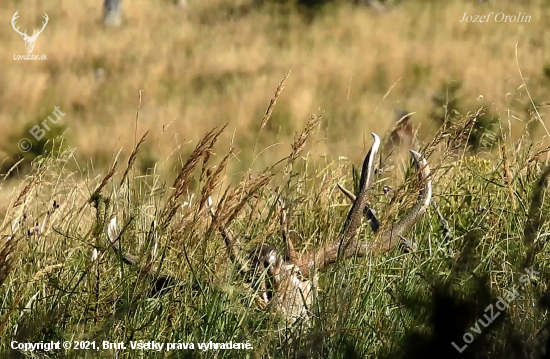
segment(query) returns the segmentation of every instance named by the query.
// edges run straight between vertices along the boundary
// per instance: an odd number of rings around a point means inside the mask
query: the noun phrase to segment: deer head
[[[12,26],[16,32],[20,34],[22,38],[26,43],[25,45],[27,53],[33,53],[34,43],[40,33],[43,31],[47,24],[49,19],[47,15],[43,16],[45,18],[45,22],[43,22],[43,26],[41,30],[37,31],[38,30],[34,30],[33,34],[30,38],[26,33],[27,30],[23,33],[19,31],[19,27],[16,28],[16,24],[15,22],[18,17],[18,12],[17,10],[12,19]]]

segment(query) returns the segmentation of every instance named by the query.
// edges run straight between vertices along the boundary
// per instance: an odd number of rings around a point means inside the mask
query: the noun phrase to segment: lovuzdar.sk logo
[[[32,36],[27,36],[27,29],[23,32],[19,31],[19,27],[16,27],[16,20],[19,16],[18,15],[18,11],[12,16],[12,21],[11,23],[14,30],[19,34],[25,42],[25,47],[28,55],[18,55],[14,54],[14,60],[46,60],[46,55],[31,55],[34,49],[34,45],[37,38],[42,32],[46,26],[49,19],[46,13],[44,17],[46,21],[41,24],[43,24],[42,29],[38,30],[34,30]]]

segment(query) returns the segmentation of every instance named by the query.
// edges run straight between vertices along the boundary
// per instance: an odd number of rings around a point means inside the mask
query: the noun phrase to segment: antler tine
[[[350,241],[354,239],[361,224],[361,218],[367,203],[367,197],[372,184],[373,174],[373,167],[380,144],[380,138],[375,133],[371,133],[374,141],[371,148],[364,159],[360,181],[358,194],[348,215],[343,230],[341,240],[341,247],[339,251],[346,248]]]
[[[298,259],[298,255],[295,250],[289,233],[288,226],[288,221],[287,217],[286,208],[283,201],[279,197],[278,201],[281,207],[280,221],[282,236],[285,243],[285,253],[287,257],[290,261],[295,263]]]
[[[351,202],[355,202],[356,198],[356,197],[353,193],[342,186],[338,183],[337,186],[343,193]]]
[[[23,33],[22,34],[19,30],[19,25],[16,29],[16,19],[18,19],[19,18],[18,13],[18,9],[12,18],[12,26],[16,32],[20,34],[20,35],[24,35],[27,36],[26,33],[26,29],[25,32]]]
[[[37,30],[35,29],[31,38],[36,39],[38,36],[45,28],[47,24],[49,19],[46,13],[45,16],[42,16],[45,18],[45,22],[42,22],[43,26],[41,30]]]
[[[241,269],[246,270],[246,264],[242,259],[240,255],[239,243],[238,243],[230,229],[222,226],[218,226],[218,229],[224,240],[229,256],[230,260],[241,265]],[[206,203],[211,216],[212,220],[214,220],[216,215],[213,209],[212,200],[210,196]]]
[[[151,291],[151,297],[164,292],[178,281],[177,278],[171,275],[162,273],[157,273],[157,268],[154,267],[152,262],[154,255],[146,261],[148,262],[144,265],[138,262],[138,258],[131,254],[123,252],[121,246],[121,237],[122,233],[117,234],[116,223],[116,217],[113,217],[108,225],[107,232],[107,236],[110,242],[110,246],[116,254],[121,256],[123,263],[132,266],[138,266],[140,274],[146,276],[154,281],[154,285]],[[157,223],[153,221],[152,226],[153,231]],[[154,252],[156,250],[157,242],[155,244]],[[97,254],[97,250],[93,253]]]
[[[426,159],[419,153],[413,150],[409,150],[414,160],[418,173],[418,179],[423,185],[420,191],[416,202],[409,213],[395,224],[393,224],[385,229],[380,235],[379,240],[376,244],[376,251],[387,251],[393,248],[398,243],[402,236],[404,234],[416,223],[425,212],[430,203],[432,192],[432,188],[430,174],[430,170]]]
[[[123,262],[129,265],[135,265],[138,261],[136,257],[128,253],[122,252],[120,240],[120,234],[117,235],[116,230],[116,217],[113,217],[108,225],[107,231],[107,235],[110,241],[111,247],[115,252],[122,257]]]
[[[363,213],[367,218],[369,222],[371,228],[374,233],[377,233],[380,226],[380,222],[376,216],[375,211],[367,206],[366,206]],[[339,184],[337,184],[337,186],[352,203],[356,200],[356,196],[344,187]]]
[[[47,24],[49,20],[49,18],[46,13],[45,16],[42,17],[45,18],[45,22],[43,22],[43,28],[39,31],[41,32],[43,31]]]

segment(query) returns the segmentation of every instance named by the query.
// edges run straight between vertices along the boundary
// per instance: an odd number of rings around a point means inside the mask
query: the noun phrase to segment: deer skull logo
[[[16,24],[15,22],[18,17],[18,12],[17,10],[12,19],[12,26],[16,32],[20,34],[22,38],[26,43],[25,45],[27,53],[29,54],[33,53],[34,43],[40,33],[43,31],[47,24],[49,19],[47,15],[43,16],[45,18],[45,22],[43,22],[43,26],[41,30],[37,31],[38,30],[34,30],[33,35],[29,37],[26,33],[27,30],[23,33],[19,31],[19,27],[16,28]]]

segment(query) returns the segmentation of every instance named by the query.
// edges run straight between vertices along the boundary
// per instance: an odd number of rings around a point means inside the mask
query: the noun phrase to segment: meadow
[[[267,3],[259,8],[246,1],[189,1],[189,11],[176,10],[170,2],[139,0],[125,6],[121,28],[104,28],[101,23],[101,2],[88,1],[3,2],[0,6],[0,37],[5,45],[7,70],[0,72],[0,139],[2,154],[0,268],[0,356],[25,357],[12,343],[72,342],[73,348],[26,352],[27,357],[322,358],[542,358],[550,356],[548,270],[549,202],[547,196],[550,150],[546,128],[550,83],[549,4],[543,0],[498,3],[414,1],[400,2],[383,14],[347,3],[329,4],[312,13],[300,11],[290,4]],[[361,162],[371,144],[369,132],[377,132],[386,144],[398,108],[412,111],[415,137],[411,147],[425,155],[430,166],[434,194],[427,213],[404,238],[415,245],[411,251],[400,246],[383,255],[344,260],[320,273],[318,295],[310,309],[310,320],[291,321],[258,305],[259,283],[248,283],[228,256],[221,230],[231,229],[245,251],[264,243],[284,249],[279,198],[288,209],[288,226],[297,250],[303,253],[338,237],[350,206],[335,185],[357,190]],[[418,184],[410,160],[384,153],[369,201],[384,226],[403,216],[417,196]],[[16,10],[23,28],[39,27],[44,12],[51,21],[37,40],[34,54],[48,54],[45,61],[13,61],[12,54],[24,54],[24,43],[9,25]],[[18,141],[57,107],[65,114],[42,141],[33,141],[29,153],[18,150]],[[530,14],[530,23],[460,23],[464,13],[485,14],[492,12]],[[196,349],[154,350],[131,349],[131,343],[193,343]],[[248,343],[253,349],[197,349],[200,343]],[[501,298],[509,298],[507,307],[486,326],[479,324]],[[74,349],[75,342],[92,342],[99,348],[104,341],[126,344],[103,349]],[[113,232],[124,252],[134,255],[134,266],[109,242]],[[363,225],[358,240],[373,241],[370,227]],[[171,286],[158,292],[154,286],[169,276]],[[207,207],[208,198],[213,198],[216,215],[212,218]]]
[[[146,169],[156,162],[165,163],[171,173],[179,160],[173,155],[175,147],[190,152],[193,142],[218,123],[230,122],[230,129],[221,140],[227,145],[235,135],[239,148],[240,170],[247,170],[253,162],[261,168],[271,157],[285,153],[284,147],[305,124],[312,113],[323,113],[324,118],[319,154],[336,154],[360,160],[368,132],[385,133],[392,125],[395,109],[400,108],[416,113],[414,120],[421,135],[427,138],[437,130],[445,103],[451,103],[450,109],[465,113],[478,105],[492,105],[490,113],[517,129],[518,138],[530,116],[532,105],[522,88],[524,78],[536,106],[547,101],[550,63],[548,21],[550,11],[545,1],[502,2],[482,6],[473,1],[411,1],[400,3],[383,15],[347,4],[331,5],[318,11],[312,19],[296,11],[270,3],[258,8],[244,0],[228,2],[220,0],[190,1],[188,12],[174,8],[170,1],[139,0],[124,6],[123,26],[114,29],[101,26],[101,1],[35,2],[4,1],[1,5],[0,36],[3,40],[7,70],[1,73],[0,119],[3,159],[24,156],[17,148],[17,141],[33,126],[41,122],[58,106],[66,115],[50,138],[64,132],[69,145],[78,148],[78,158],[104,168],[110,162],[112,153],[135,145],[135,115],[139,91],[143,89],[138,132],[151,131],[151,137],[138,164]],[[39,29],[45,12],[51,21],[36,41],[34,54],[47,54],[47,61],[13,61],[12,54],[25,54],[24,43],[9,24],[16,9],[20,16],[17,23],[20,28]],[[528,13],[532,20],[522,23],[460,23],[465,14],[503,13],[507,14]],[[276,86],[290,70],[287,86],[281,95],[273,118],[257,140],[259,125]],[[259,157],[253,151],[256,141],[263,151]]]
[[[416,248],[407,252],[400,246],[385,255],[344,260],[320,273],[319,294],[311,308],[311,320],[286,321],[284,315],[257,306],[258,282],[247,283],[229,258],[219,228],[231,229],[245,250],[265,242],[282,249],[282,230],[276,201],[282,197],[290,211],[287,223],[299,251],[318,247],[338,236],[349,204],[335,188],[337,182],[354,189],[350,166],[333,160],[322,164],[307,160],[307,143],[322,120],[314,115],[280,163],[259,173],[245,173],[237,185],[223,189],[223,176],[231,162],[231,151],[217,164],[210,156],[224,128],[218,126],[205,135],[186,161],[172,186],[167,186],[157,174],[141,175],[133,168],[142,140],[134,149],[127,164],[114,162],[105,175],[80,181],[81,174],[70,170],[67,162],[74,160],[73,151],[52,151],[51,155],[38,159],[12,199],[3,225],[4,237],[0,258],[2,352],[10,357],[21,357],[12,344],[49,341],[94,342],[98,348],[105,342],[126,344],[99,350],[38,350],[32,354],[38,357],[176,357],[333,358],[446,356],[456,358],[544,358],[547,336],[547,260],[548,202],[546,194],[550,172],[547,162],[550,148],[526,139],[510,144],[504,143],[493,161],[469,153],[468,136],[485,107],[476,112],[447,122],[422,149],[429,162],[435,192],[428,213],[406,237]],[[384,179],[378,179],[369,200],[384,225],[403,215],[416,195],[415,171],[406,170],[406,180],[388,194],[383,192]],[[164,343],[194,343],[195,349],[160,351],[132,350],[130,344],[138,341]],[[251,350],[198,350],[199,343],[249,343]],[[465,332],[473,333],[480,318],[488,318],[471,345],[464,349]],[[204,204],[215,192],[222,192],[213,220]],[[373,240],[366,225],[359,235],[361,241]],[[122,252],[133,254],[137,264],[128,266]],[[170,276],[169,288],[158,288],[159,279]],[[114,250],[109,238],[119,240],[121,251]],[[507,308],[495,303],[502,297],[507,298]],[[196,191],[187,191],[190,182],[196,182]]]

